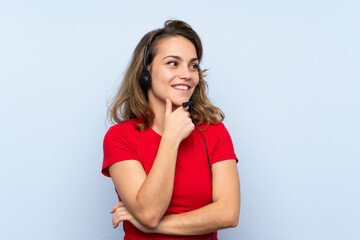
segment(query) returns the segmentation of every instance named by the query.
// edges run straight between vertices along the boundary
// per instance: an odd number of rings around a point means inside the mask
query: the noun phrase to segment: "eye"
[[[192,69],[198,71],[199,69],[199,65],[197,64],[193,64],[189,67]]]
[[[176,66],[179,64],[175,61],[170,61],[166,63],[169,65],[172,66]]]

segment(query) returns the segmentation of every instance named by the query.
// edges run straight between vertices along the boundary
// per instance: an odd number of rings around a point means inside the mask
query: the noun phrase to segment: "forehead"
[[[161,59],[169,55],[174,55],[179,56],[185,59],[187,58],[191,59],[193,58],[197,58],[196,48],[192,42],[185,38],[180,36],[175,36],[177,37],[171,37],[164,39],[160,41],[157,47],[157,52],[155,58],[161,58]]]

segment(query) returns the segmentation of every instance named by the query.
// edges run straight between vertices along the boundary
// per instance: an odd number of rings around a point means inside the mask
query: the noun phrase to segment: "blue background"
[[[106,104],[118,86],[136,44],[146,32],[162,26],[166,19],[180,19],[186,21],[199,33],[204,45],[204,58],[201,68],[208,68],[209,95],[213,103],[226,113],[225,124],[229,130],[238,156],[242,198],[239,224],[237,228],[219,231],[220,239],[241,239],[250,240],[359,239],[360,165],[359,89],[360,35],[359,1],[186,1],[18,1],[0,1],[0,147],[1,169],[0,239],[81,239],[104,240],[121,239],[122,230],[113,230],[109,211],[117,200],[111,179],[101,176],[103,136],[110,125],[106,123]]]

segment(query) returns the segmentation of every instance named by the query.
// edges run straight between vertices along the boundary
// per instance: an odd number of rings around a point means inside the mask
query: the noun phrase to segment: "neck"
[[[166,106],[165,102],[163,103],[153,104],[150,100],[149,102],[150,106],[154,112],[155,117],[154,118],[153,123],[150,127],[157,133],[162,136],[164,131],[164,122],[165,118]],[[174,111],[177,107],[178,106],[172,106],[172,111]]]
[[[155,117],[154,118],[152,126],[150,126],[155,132],[162,136],[164,131],[164,123],[165,109],[165,105],[162,107],[160,107],[158,106],[154,108],[152,105],[152,108],[154,112]]]

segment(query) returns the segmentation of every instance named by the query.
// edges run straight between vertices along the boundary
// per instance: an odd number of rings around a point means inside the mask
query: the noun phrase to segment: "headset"
[[[197,101],[200,94],[200,87],[199,83],[198,83],[195,89],[198,88],[198,91],[195,99],[194,100],[190,100],[187,102],[182,103],[182,107],[189,107],[189,111],[192,121],[201,135],[203,139],[205,146],[208,164],[209,165],[211,181],[211,194],[212,196],[212,188],[213,190],[212,181],[213,177],[212,170],[209,158],[208,149],[206,141],[204,136],[202,132],[196,123],[193,117],[192,111],[192,107]],[[143,58],[143,70],[141,74],[139,83],[141,87],[144,91],[147,91],[151,86],[151,81],[152,81],[150,72],[148,71],[146,67],[147,53],[148,47],[150,44],[150,39],[145,46]],[[211,197],[211,203],[213,202]],[[213,238],[213,232],[212,234],[212,240]]]
[[[147,70],[146,65],[147,51],[149,43],[150,42],[148,42],[145,47],[143,61],[143,70],[140,77],[140,85],[144,91],[148,90],[151,86],[151,75],[149,71]]]

